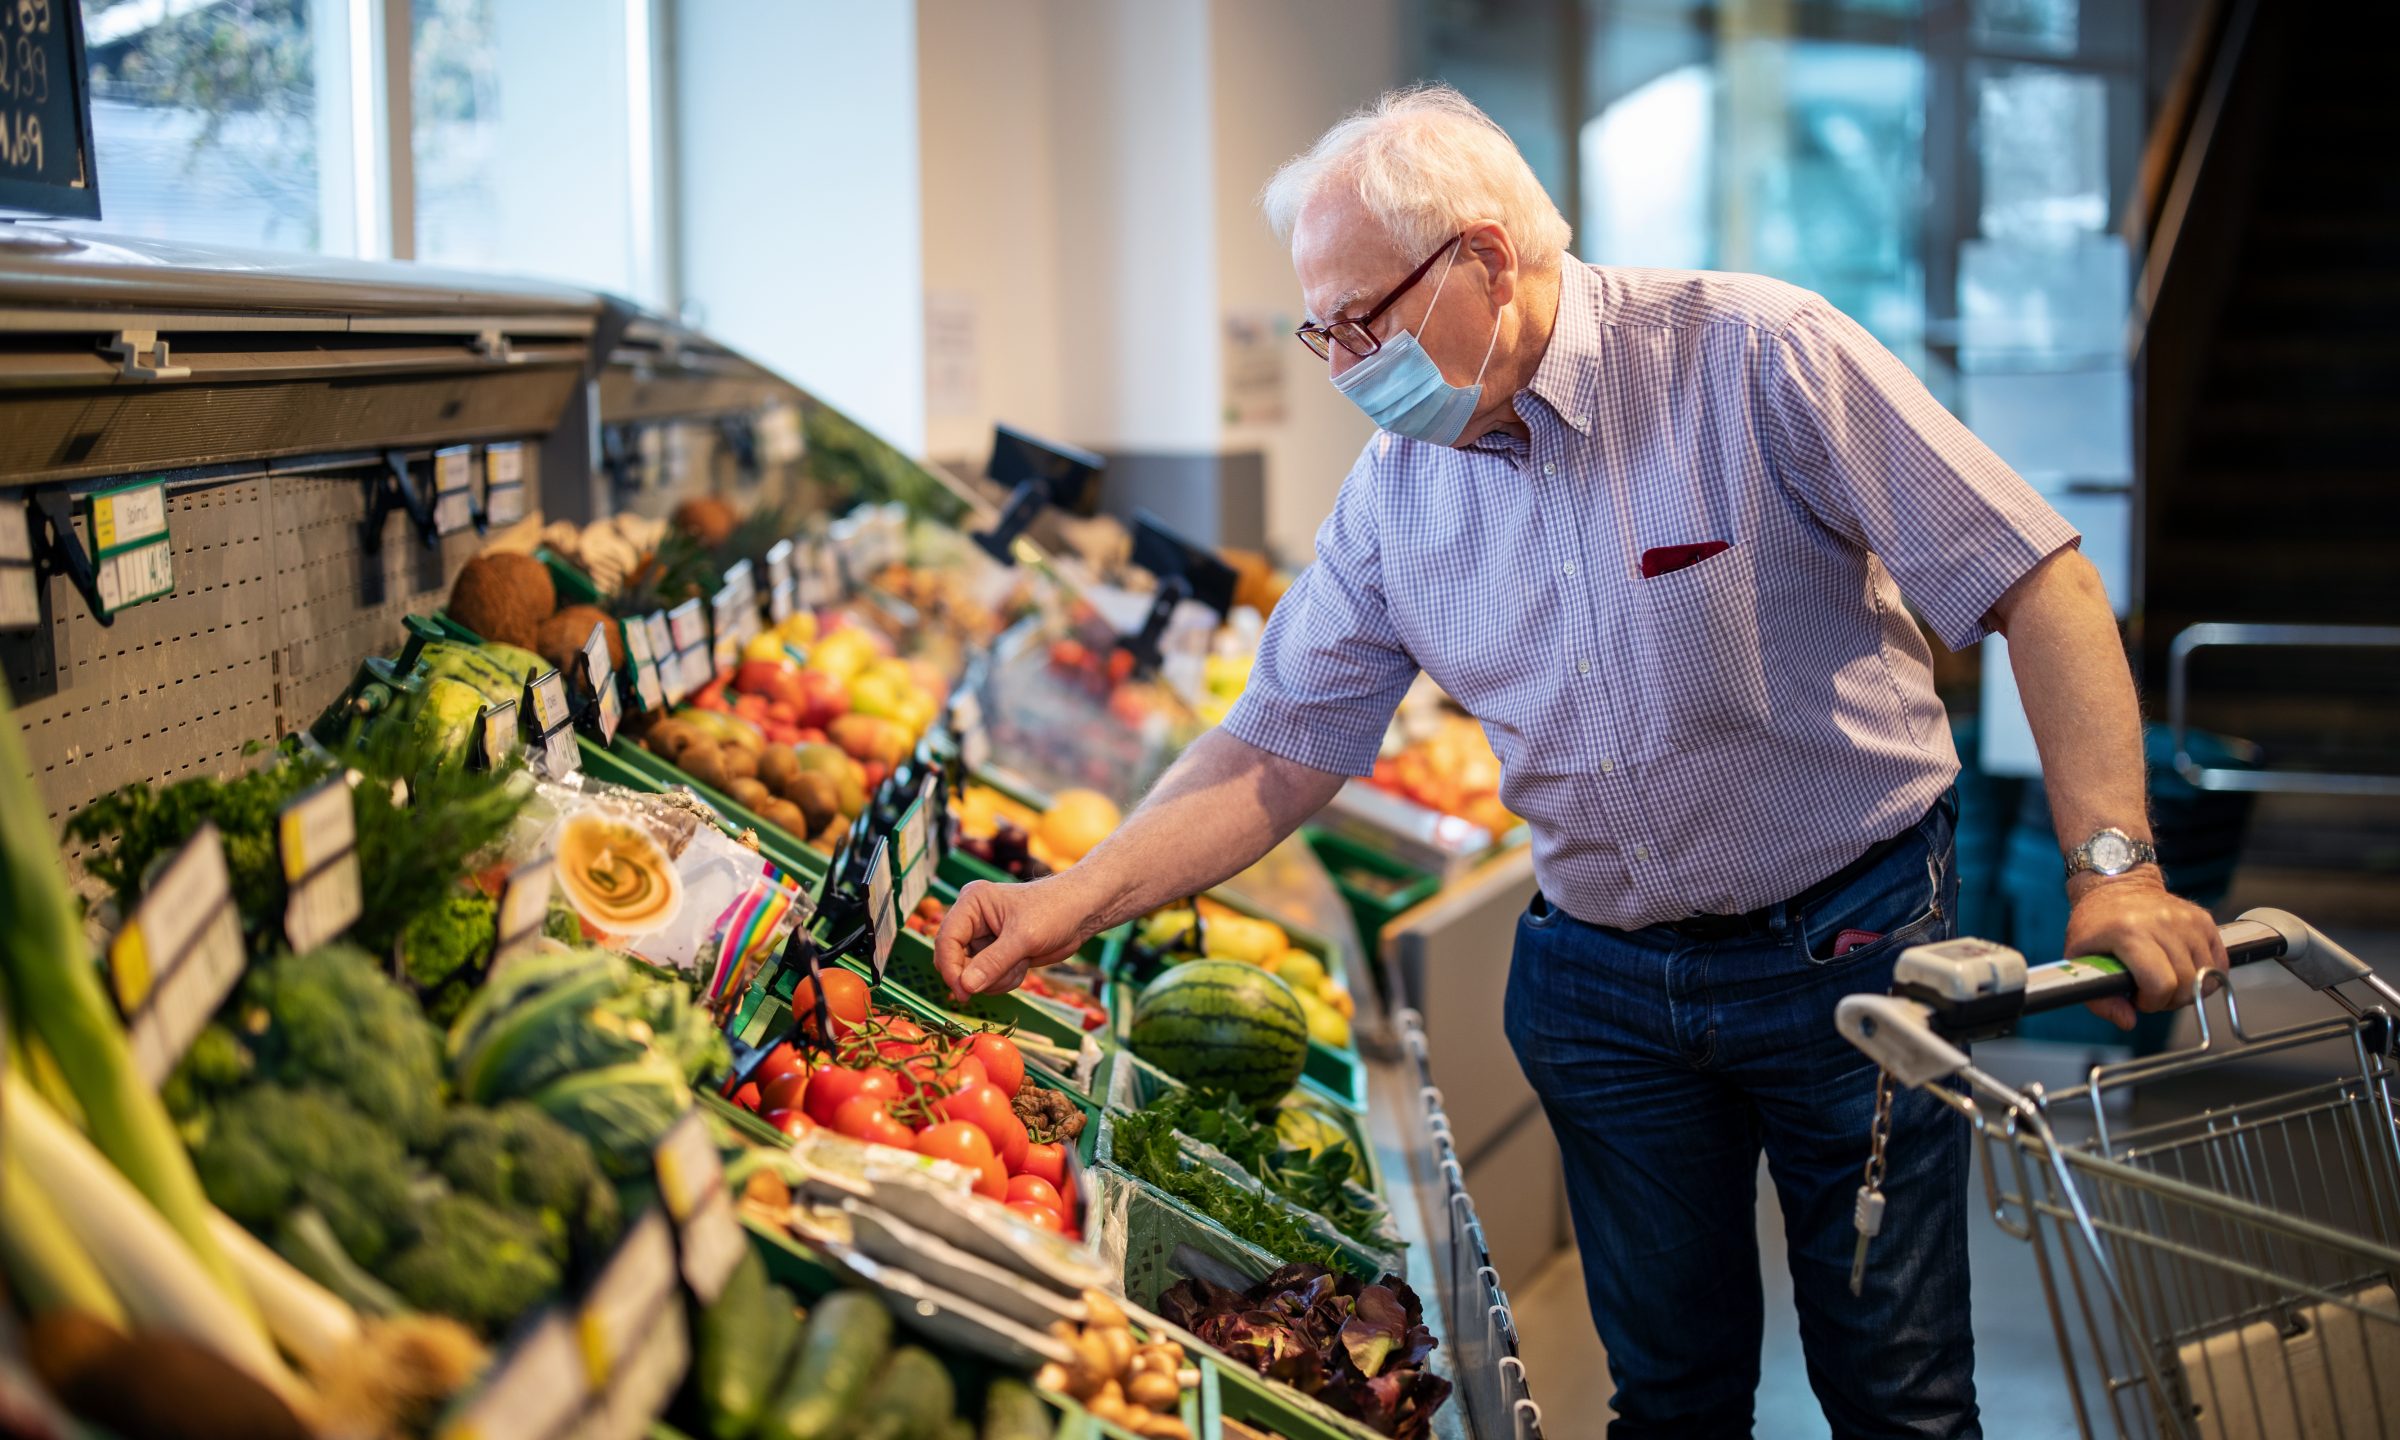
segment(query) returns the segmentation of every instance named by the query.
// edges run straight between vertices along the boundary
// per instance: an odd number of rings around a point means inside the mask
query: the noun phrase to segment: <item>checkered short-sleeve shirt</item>
[[[1243,741],[1322,771],[1366,774],[1392,712],[1420,667],[1480,721],[1503,764],[1502,800],[1533,827],[1536,874],[1552,903],[1587,921],[1629,929],[1700,913],[1738,913],[1792,896],[1918,820],[1950,783],[1958,766],[1922,636],[1902,597],[1952,649],[1982,638],[1987,613],[2009,586],[2078,533],[1929,395],[1897,359],[1819,296],[1760,276],[1591,267],[1569,258],[1550,347],[1516,406],[1531,439],[1494,435],[1457,450],[1379,432],[1362,452],[1317,538],[1315,559],[1273,614],[1248,688],[1224,727]],[[1645,551],[1715,541],[1726,550],[1643,580]]]

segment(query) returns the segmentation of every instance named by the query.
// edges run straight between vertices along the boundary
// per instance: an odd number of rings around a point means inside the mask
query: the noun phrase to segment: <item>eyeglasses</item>
[[[1368,328],[1403,295],[1427,274],[1435,262],[1443,258],[1459,240],[1454,239],[1441,247],[1421,263],[1362,318],[1336,320],[1329,324],[1302,323],[1293,333],[1321,360],[1330,360],[1332,344],[1337,343],[1354,356],[1362,359],[1374,355],[1382,343]]]

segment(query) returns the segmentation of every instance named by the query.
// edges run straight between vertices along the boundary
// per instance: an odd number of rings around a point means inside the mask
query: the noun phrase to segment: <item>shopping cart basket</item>
[[[1837,1026],[1895,1082],[1926,1090],[1966,1116],[1981,1144],[1986,1193],[1996,1223],[2031,1247],[2082,1434],[2225,1440],[2400,1436],[2400,1153],[2392,1098],[2399,994],[2340,946],[2285,911],[2254,909],[2221,930],[2235,965],[2274,958],[2329,1002],[2326,1018],[2254,1034],[2244,1027],[2236,995],[2211,973],[2194,1002],[2201,1040],[2194,1048],[2091,1068],[2083,1083],[2058,1092],[2012,1088],[1975,1067],[1957,1043],[2005,1032],[2019,1015],[2134,991],[2132,980],[2113,959],[2082,959],[2033,968],[2007,948],[1967,939],[1911,949],[1898,962],[1892,994],[1848,996],[1838,1007]],[[1876,1165],[1860,1198],[1861,1233],[1872,1236],[1881,1210]],[[2123,1097],[2155,1092],[2126,1119]]]

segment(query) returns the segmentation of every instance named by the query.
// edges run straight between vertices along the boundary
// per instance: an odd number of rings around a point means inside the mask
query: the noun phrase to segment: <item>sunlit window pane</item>
[[[2071,55],[2078,47],[2081,0],[1973,0],[1973,36],[1982,43]]]
[[[309,0],[222,0],[206,6],[151,0],[84,0],[96,161],[104,211],[100,229],[155,238],[310,251],[326,246],[319,184],[318,39],[312,30]]]
[[[2109,212],[2105,81],[2100,77],[2034,65],[1987,71],[1977,79],[1976,140],[1982,178],[1981,231],[1986,237],[2043,236],[2104,230]]]

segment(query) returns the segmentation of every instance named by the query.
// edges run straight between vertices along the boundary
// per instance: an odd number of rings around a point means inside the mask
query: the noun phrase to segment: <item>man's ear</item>
[[[1464,234],[1468,255],[1486,269],[1490,291],[1495,307],[1505,306],[1513,300],[1520,278],[1518,255],[1513,241],[1498,222],[1486,221],[1469,228]]]

